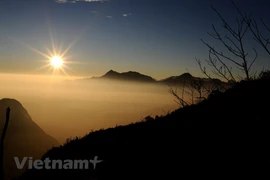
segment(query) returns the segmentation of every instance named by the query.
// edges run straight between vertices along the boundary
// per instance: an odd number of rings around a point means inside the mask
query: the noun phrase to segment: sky
[[[64,58],[66,62],[65,74],[69,76],[81,76],[85,77],[100,76],[112,69],[119,72],[134,71],[149,75],[157,79],[162,79],[174,75],[179,75],[187,71],[194,75],[202,75],[195,58],[204,60],[208,55],[208,49],[201,43],[201,38],[210,43],[217,43],[206,33],[211,32],[212,24],[219,26],[221,21],[212,10],[211,5],[217,8],[228,21],[234,23],[236,15],[235,10],[229,0],[110,0],[106,1],[96,0],[78,0],[74,1],[66,0],[1,0],[0,5],[0,73],[33,74],[51,74],[51,67],[40,68],[49,64],[48,54],[55,49],[55,56],[65,52]],[[268,21],[270,2],[263,0],[236,0],[237,5],[245,12],[252,12],[255,17],[261,17]],[[259,53],[258,62],[253,66],[258,69],[263,67],[270,68],[268,58],[262,49],[251,38],[246,41],[249,48],[255,47]]]

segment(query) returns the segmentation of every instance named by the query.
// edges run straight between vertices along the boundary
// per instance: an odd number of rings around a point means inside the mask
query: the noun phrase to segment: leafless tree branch
[[[201,40],[209,49],[209,53],[208,60],[206,60],[207,64],[213,69],[212,72],[216,75],[223,78],[228,82],[232,81],[234,82],[237,80],[235,79],[232,67],[229,67],[229,64],[232,64],[234,68],[239,69],[245,76],[239,76],[240,79],[250,80],[252,72],[251,71],[252,67],[258,56],[257,52],[254,48],[255,56],[250,62],[249,54],[246,50],[244,40],[246,34],[249,29],[247,22],[246,16],[241,16],[236,19],[237,26],[234,28],[226,21],[216,8],[212,7],[213,11],[215,12],[222,22],[222,27],[226,31],[225,35],[221,35],[213,24],[212,27],[213,32],[208,34],[208,35],[221,43],[226,50],[229,50],[226,54],[221,51],[216,50],[213,46],[203,40]],[[201,67],[202,72],[206,75],[206,68],[202,69]],[[201,61],[199,65],[201,65]],[[209,75],[206,76],[209,77]]]
[[[262,46],[265,51],[270,55],[270,51],[269,46],[270,42],[269,37],[266,37],[262,34],[257,22],[255,19],[251,18],[251,15],[248,16],[242,12],[233,0],[231,1],[234,6],[241,17],[247,25],[252,34],[253,34],[254,38],[258,44]],[[260,19],[261,22],[264,28],[269,32],[270,32],[270,28],[265,22],[263,19]]]

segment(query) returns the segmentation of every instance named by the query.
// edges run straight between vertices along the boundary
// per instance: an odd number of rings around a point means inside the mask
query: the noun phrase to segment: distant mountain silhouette
[[[127,81],[144,82],[148,82],[153,83],[151,82],[156,82],[156,80],[149,76],[145,75],[139,73],[134,71],[130,71],[121,73],[111,70],[104,75],[100,77],[95,77],[92,79],[103,79],[112,80]]]
[[[160,82],[172,85],[182,84],[184,83],[188,84],[194,81],[195,80],[201,79],[205,84],[214,83],[222,84],[225,83],[218,79],[213,79],[205,78],[195,77],[193,76],[189,73],[184,73],[178,76],[172,76],[165,79],[158,81]]]
[[[209,84],[213,83],[226,84],[226,83],[218,79],[214,79],[195,77],[193,76],[189,73],[184,73],[178,76],[173,76],[160,80],[155,80],[153,77],[139,73],[140,72],[131,71],[120,73],[113,70],[110,70],[102,76],[99,77],[85,78],[81,80],[90,80],[88,79],[95,80],[114,80],[130,82],[136,82],[153,83],[169,85],[180,85],[184,83],[188,84],[196,80],[200,79],[204,81],[204,83]]]
[[[81,179],[99,179],[103,180],[112,179],[122,180],[131,179],[138,179],[142,180],[155,179],[179,179],[184,178],[193,179],[206,178],[215,179],[219,177],[226,178],[236,177],[256,179],[263,179],[269,176],[269,132],[269,107],[264,103],[269,103],[270,99],[270,85],[269,79],[264,79],[252,81],[244,81],[236,84],[233,88],[228,90],[224,93],[214,93],[207,99],[198,104],[181,108],[165,116],[147,117],[142,121],[125,126],[118,126],[114,128],[104,129],[90,133],[82,138],[76,138],[68,142],[61,147],[53,148],[44,155],[42,159],[49,158],[52,160],[63,160],[70,159],[75,160],[79,159],[88,160],[92,159],[96,156],[104,162],[97,164],[95,171],[92,166],[86,170],[29,170],[20,177],[19,180],[37,179],[41,180],[54,179],[62,179],[66,180]]]
[[[16,165],[14,161],[14,157],[20,157],[18,158],[27,157],[40,158],[45,152],[54,146],[59,146],[57,140],[45,133],[32,119],[26,110],[21,103],[14,99],[9,99],[5,98],[0,100],[0,127],[1,133],[5,122],[6,108],[10,107],[11,110],[10,115],[10,119],[5,140],[4,149],[4,163],[6,178],[9,179],[12,177],[17,176],[21,173],[16,167]]]
[[[192,80],[193,80],[194,77],[189,73],[183,73],[182,75],[176,76],[172,76],[160,81],[161,82],[163,82],[169,84],[175,84],[179,83],[190,82]]]

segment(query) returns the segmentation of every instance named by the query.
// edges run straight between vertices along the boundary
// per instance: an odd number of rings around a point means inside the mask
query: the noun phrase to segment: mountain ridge
[[[138,72],[134,71],[129,71],[120,73],[116,71],[112,70],[110,70],[102,76],[98,77],[93,77],[94,79],[98,78],[99,79],[116,80],[129,81],[146,82],[156,82],[156,80],[150,76],[142,74]]]
[[[157,80],[154,78],[148,75],[143,74],[136,71],[127,71],[120,73],[116,71],[111,69],[103,75],[98,77],[94,76],[89,78],[79,79],[82,80],[111,80],[128,81],[132,82],[133,81],[137,82],[150,83],[169,84],[173,84],[171,85],[178,84],[189,83],[195,80],[201,79],[202,80],[205,82],[215,81],[217,83],[226,83],[221,80],[216,78],[212,79],[208,78],[196,77],[191,74],[187,72],[180,74],[181,75],[172,76],[159,80]]]

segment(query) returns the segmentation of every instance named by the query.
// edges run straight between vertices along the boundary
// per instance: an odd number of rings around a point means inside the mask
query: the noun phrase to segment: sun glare
[[[70,56],[66,56],[66,55],[74,44],[75,44],[76,41],[73,41],[66,49],[62,49],[62,45],[61,44],[59,49],[57,49],[53,39],[50,35],[52,46],[50,50],[48,47],[44,47],[47,52],[43,52],[28,45],[23,43],[22,44],[27,47],[34,52],[38,53],[46,59],[42,60],[45,64],[37,69],[37,71],[47,68],[48,68],[48,72],[51,72],[53,76],[62,74],[62,73],[67,76],[69,76],[66,71],[66,69],[70,70],[74,72],[74,70],[67,65],[72,64],[76,64],[77,62],[66,60],[70,58]]]
[[[63,65],[63,61],[61,57],[57,56],[55,56],[51,58],[51,65],[55,68],[59,68]]]

